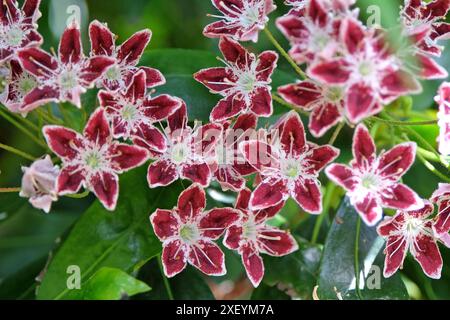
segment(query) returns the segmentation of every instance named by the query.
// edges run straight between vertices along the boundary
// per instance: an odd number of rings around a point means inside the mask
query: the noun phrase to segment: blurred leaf
[[[265,272],[264,283],[273,286],[280,284],[295,292],[295,296],[301,299],[311,299],[313,290],[317,282],[318,270],[321,258],[321,247],[317,245],[313,245],[304,242],[300,242],[298,251],[284,257],[276,257],[264,256]]]
[[[145,53],[141,59],[141,65],[148,65],[161,71],[166,78],[167,82],[164,86],[156,88],[158,94],[167,93],[182,98],[187,103],[190,120],[197,120],[205,122],[209,122],[209,116],[212,109],[217,103],[222,96],[210,93],[208,89],[193,79],[193,74],[202,69],[212,67],[223,66],[213,53],[205,51],[181,49],[163,49],[161,50],[151,50]],[[272,77],[273,81],[272,86],[274,89],[284,84],[295,82],[296,78],[285,72],[277,70]],[[286,110],[286,107],[281,110]]]
[[[408,294],[399,274],[394,275],[386,280],[382,274],[384,262],[383,241],[377,234],[375,227],[367,227],[362,221],[359,239],[358,261],[360,269],[359,286],[361,295],[357,294],[355,271],[355,252],[357,223],[359,216],[346,197],[339,210],[328,235],[323,254],[318,284],[318,297],[323,300],[338,299],[339,294],[344,300],[353,299],[408,299]]]
[[[106,267],[102,267],[82,286],[80,290],[73,290],[68,296],[68,298],[82,300],[117,300],[152,290],[151,288],[143,282],[136,279],[119,269]]]
[[[149,220],[149,215],[157,208],[172,208],[180,191],[176,186],[154,189],[149,189],[146,181],[145,166],[121,176],[120,193],[117,209],[113,212],[108,211],[97,201],[86,211],[74,227],[72,231],[52,261],[37,294],[39,299],[60,299],[65,298],[69,291],[66,285],[68,275],[66,271],[69,266],[74,265],[80,267],[82,278],[82,284],[99,269],[104,266],[118,268],[126,272],[130,272],[144,261],[158,254],[161,250],[160,242],[153,233]]]
[[[276,286],[270,286],[263,283],[261,283],[258,288],[255,289],[252,294],[251,299],[254,300],[289,300],[292,298]]]
[[[166,279],[175,300],[210,300],[215,299],[203,276],[193,266],[188,266],[184,271],[172,278]],[[135,298],[141,300],[167,300],[169,297],[164,281],[162,271],[158,264],[159,257],[156,257],[150,261],[140,270],[138,278],[152,287],[152,291],[140,295]]]

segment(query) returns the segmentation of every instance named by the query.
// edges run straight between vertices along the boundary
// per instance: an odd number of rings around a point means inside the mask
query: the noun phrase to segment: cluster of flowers
[[[204,29],[204,36],[218,38],[225,66],[200,70],[193,77],[222,98],[212,110],[208,125],[189,127],[187,105],[181,99],[167,95],[150,96],[150,89],[165,83],[163,75],[156,69],[136,66],[151,37],[150,30],[139,31],[119,46],[115,46],[116,36],[102,23],[94,20],[89,27],[91,50],[89,57],[84,56],[79,28],[75,22],[66,28],[61,38],[57,57],[40,49],[42,38],[37,31],[39,0],[26,0],[21,10],[15,0],[4,0],[0,7],[0,45],[1,63],[9,69],[9,75],[2,101],[11,111],[24,115],[43,104],[68,101],[81,108],[80,95],[95,86],[101,89],[98,94],[99,106],[90,117],[82,134],[61,126],[46,125],[43,131],[49,147],[63,161],[60,169],[48,156],[25,168],[21,195],[29,198],[33,205],[48,212],[52,203],[61,195],[77,193],[83,187],[93,192],[107,209],[115,210],[119,193],[118,174],[152,161],[148,169],[147,179],[150,188],[167,186],[179,179],[188,179],[194,183],[180,194],[177,206],[171,210],[157,209],[150,218],[155,234],[163,243],[162,263],[167,276],[171,277],[182,271],[188,263],[209,275],[225,274],[224,254],[214,242],[225,233],[224,245],[240,254],[247,273],[254,286],[258,286],[264,276],[264,265],[260,253],[276,256],[288,255],[299,247],[290,233],[268,225],[268,220],[278,213],[291,196],[305,212],[318,215],[323,211],[319,175],[323,168],[331,180],[346,189],[351,202],[366,224],[373,226],[381,221],[384,207],[398,209],[398,215],[381,223],[377,231],[387,239],[385,276],[389,276],[399,268],[409,248],[429,276],[438,277],[443,264],[435,241],[448,244],[450,185],[442,185],[431,199],[439,206],[441,212],[432,220],[428,218],[433,211],[433,206],[399,181],[415,161],[415,143],[403,143],[377,157],[375,144],[364,124],[357,125],[353,141],[353,160],[350,165],[331,164],[339,155],[339,150],[330,145],[319,146],[306,140],[305,130],[298,112],[292,111],[283,116],[269,129],[257,129],[258,117],[270,117],[273,112],[271,77],[277,66],[278,54],[267,50],[257,56],[241,45],[241,41],[257,41],[259,31],[265,28],[269,13],[276,9],[272,0],[211,0],[222,16]],[[450,0],[436,0],[428,4],[418,1],[408,1],[402,11],[403,34],[411,40],[405,48],[391,48],[386,31],[362,26],[356,10],[351,10],[352,0],[288,0],[293,10],[277,20],[277,25],[293,44],[290,54],[297,63],[306,65],[308,80],[277,88],[284,99],[297,107],[311,112],[309,130],[317,138],[341,121],[357,124],[400,96],[422,90],[416,77],[428,79],[446,77],[446,72],[432,58],[443,51],[435,42],[450,33],[448,25],[440,21],[450,8]],[[223,189],[239,193],[234,208],[217,208],[205,212],[206,200],[204,189],[216,180]],[[441,119],[448,129],[448,86],[444,85],[437,100],[441,106]],[[254,191],[246,189],[247,176],[256,174]],[[413,64],[405,64],[404,52],[416,58]],[[442,136],[441,150],[449,139],[447,129]],[[164,129],[155,125],[166,123]]]

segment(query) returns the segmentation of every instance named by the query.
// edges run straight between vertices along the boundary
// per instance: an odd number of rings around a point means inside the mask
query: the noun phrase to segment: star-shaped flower
[[[438,208],[438,214],[437,214],[433,228],[436,234],[446,246],[450,248],[450,234],[449,236],[450,228],[450,184],[441,183],[438,188],[433,194],[431,198],[432,202],[437,204]]]
[[[115,46],[116,37],[105,24],[100,23],[96,20],[90,24],[89,31],[89,35],[91,43],[91,56],[106,56],[112,58],[115,62],[107,70],[99,80],[98,84],[110,91],[124,90],[129,86],[132,76],[139,70],[144,70],[146,74],[146,83],[148,88],[156,87],[165,83],[165,79],[161,72],[155,69],[147,67],[136,67],[144,51],[151,39],[152,34],[150,30],[146,29],[135,33],[120,46]]]
[[[343,86],[345,90],[344,106],[349,120],[353,123],[357,123],[364,119],[381,111],[384,105],[391,102],[400,96],[410,93],[417,93],[421,91],[421,87],[412,74],[403,69],[399,59],[387,50],[387,41],[385,35],[373,29],[365,29],[360,22],[352,18],[348,18],[342,21],[341,30],[341,42],[345,49],[342,56],[321,60],[311,65],[308,70],[310,77],[322,83],[333,86]]]
[[[224,126],[223,134],[216,147],[217,165],[217,169],[215,170],[214,177],[219,183],[224,191],[231,190],[237,192],[241,190],[245,187],[246,179],[243,177],[255,173],[255,169],[249,164],[245,160],[238,147],[241,142],[251,138],[255,138],[256,132],[257,119],[255,115],[251,114],[242,114],[237,118],[235,123],[233,124],[229,121],[225,122],[223,126]]]
[[[257,57],[253,54],[249,52],[237,42],[225,37],[219,41],[219,47],[225,59],[224,62],[227,67],[221,67],[205,69],[198,72],[194,75],[195,79],[206,86],[213,93],[221,94],[224,98],[213,108],[210,117],[211,122],[223,121],[236,116],[241,113],[245,113],[250,112],[259,117],[269,117],[273,111],[273,106],[271,94],[271,76],[276,67],[278,57],[277,53],[270,51],[265,51]]]
[[[221,19],[220,20],[208,25],[204,28],[203,33],[206,37],[217,38],[223,36],[227,36],[231,37],[237,41],[250,41],[257,42],[258,40],[259,31],[264,29],[269,19],[268,15],[276,9],[273,0],[212,0],[213,5],[224,15],[209,15],[209,16]]]
[[[273,207],[256,211],[249,210],[249,204],[251,192],[248,188],[240,191],[234,207],[240,211],[240,219],[227,229],[223,243],[227,248],[238,251],[242,258],[242,262],[244,266],[248,276],[254,287],[258,287],[264,275],[264,264],[260,253],[278,257],[290,254],[298,249],[297,243],[289,232],[268,225],[267,221],[278,213],[284,205],[284,201]]]
[[[377,228],[378,234],[387,240],[386,247],[384,251],[386,256],[384,270],[384,275],[386,278],[392,276],[399,268],[401,269],[408,250],[413,255],[416,260],[421,266],[425,274],[430,278],[437,279],[441,278],[441,272],[443,263],[437,242],[432,229],[433,221],[428,217],[433,213],[434,209],[432,204],[426,201],[424,207],[414,211],[398,211],[394,217],[386,217],[384,221],[380,223]]]
[[[60,126],[48,125],[43,128],[44,135],[51,150],[60,157],[63,163],[61,172],[57,178],[56,189],[59,195],[71,194],[76,193],[80,190],[81,186],[93,192],[104,206],[111,211],[115,209],[119,193],[118,174],[139,166],[146,162],[149,155],[146,149],[114,141],[109,123],[106,117],[106,111],[102,108],[98,108],[91,116],[87,123],[82,135],[70,129]]]
[[[9,65],[9,74],[7,78],[5,91],[4,98],[2,102],[11,112],[20,113],[24,116],[26,116],[28,112],[33,109],[33,106],[27,105],[24,100],[30,92],[39,86],[39,84],[35,76],[32,75],[24,70],[23,69],[18,61],[14,60],[10,60]]]
[[[42,36],[38,33],[36,21],[40,18],[41,14],[39,10],[40,0],[26,0],[21,9],[18,6],[18,2],[15,0],[3,0],[0,4],[0,65],[8,60],[17,58],[18,50],[31,47],[37,47],[41,45],[43,41]]]
[[[344,92],[342,88],[338,86],[332,86],[322,85],[312,81],[309,80],[287,85],[278,88],[278,92],[283,99],[300,109],[311,112],[309,120],[309,128],[312,135],[316,137],[322,137],[327,131],[338,123],[344,120],[345,116],[344,101]]]
[[[204,187],[209,185],[213,176],[214,168],[217,166],[215,152],[216,145],[222,134],[222,126],[218,124],[207,124],[195,129],[190,128],[187,124],[188,121],[186,104],[182,101],[182,106],[172,115],[168,119],[168,127],[165,133],[167,138],[160,144],[165,146],[162,152],[155,151],[153,147],[155,144],[155,135],[151,132],[145,132],[142,137],[135,136],[133,140],[135,144],[149,149],[155,161],[149,166],[147,178],[150,188],[170,185],[179,178],[187,179]]]
[[[439,106],[438,119],[439,119],[438,124],[440,128],[439,143],[439,150],[442,155],[446,156],[450,156],[450,82],[446,82],[441,85],[439,89],[438,94],[435,99]]]
[[[128,139],[135,135],[144,136],[146,132],[153,132],[155,136],[153,141],[164,141],[164,137],[160,131],[154,127],[154,123],[165,119],[176,111],[181,105],[181,101],[178,99],[165,94],[152,98],[146,94],[147,89],[146,84],[146,71],[140,70],[133,76],[129,87],[124,90],[115,92],[101,90],[98,95],[100,106],[104,107],[113,126],[113,133],[116,138],[120,138]],[[158,143],[153,145],[153,148],[158,151],[163,152],[164,145]]]
[[[403,175],[407,172],[415,160],[416,148],[416,144],[412,142],[400,144],[386,152],[382,152],[377,158],[375,144],[366,127],[361,124],[356,129],[353,140],[353,152],[354,160],[350,163],[350,167],[340,164],[332,164],[326,170],[328,177],[337,184],[341,186],[347,191],[347,195],[350,199],[351,203],[367,225],[374,226],[382,219],[383,207],[393,208],[400,210],[415,210],[423,207],[423,202],[414,191],[405,185],[398,182]]]
[[[164,271],[167,277],[172,277],[184,270],[188,263],[208,275],[218,276],[226,274],[225,259],[223,252],[213,241],[218,239],[225,231],[225,230],[239,218],[239,212],[231,208],[216,208],[208,211],[204,211],[206,206],[206,198],[204,190],[198,184],[194,184],[182,192],[179,197],[177,207],[170,210],[157,209],[150,217],[151,224],[156,235],[163,243],[163,249],[161,257]]]
[[[421,0],[405,0],[405,5],[401,12],[401,20],[405,28],[408,35],[424,34],[417,43],[418,48],[423,51],[432,55],[440,56],[444,47],[438,45],[438,40],[450,39],[450,24],[445,22],[446,16],[450,8],[450,1],[446,0],[434,0],[430,2],[426,2]]]
[[[36,48],[30,48],[21,50],[18,54],[21,64],[25,70],[37,77],[40,86],[34,89],[24,97],[24,103],[22,107],[30,110],[48,102],[70,102],[81,109],[80,95],[93,86],[95,81],[100,78],[107,68],[113,64],[114,60],[104,56],[98,56],[90,58],[86,58],[83,53],[80,30],[75,20],[62,34],[59,46],[59,56],[55,57],[40,49]]]
[[[22,178],[22,184],[20,194],[21,197],[29,198],[29,201],[33,207],[37,208],[49,213],[51,208],[52,202],[57,201],[56,181],[60,171],[58,166],[54,165],[49,155],[48,154],[45,158],[37,160],[29,167],[21,167],[24,174]]]
[[[258,140],[246,141],[241,143],[240,147],[247,162],[255,167],[261,176],[262,180],[252,194],[250,201],[250,209],[255,211],[274,206],[286,200],[291,196],[307,212],[317,214],[322,211],[322,197],[318,177],[321,170],[339,155],[339,150],[329,145],[319,146],[307,142],[303,125],[297,112],[291,111],[275,126],[274,131],[279,135],[279,141],[273,137],[269,143]]]

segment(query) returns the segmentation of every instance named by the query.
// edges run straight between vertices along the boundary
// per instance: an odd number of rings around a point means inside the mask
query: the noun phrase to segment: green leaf
[[[311,299],[313,290],[317,282],[318,271],[321,257],[321,247],[317,245],[313,245],[308,243],[299,241],[299,250],[291,254],[284,257],[276,257],[264,256],[265,272],[264,283],[270,286],[281,285],[291,291],[297,298],[304,299]]]
[[[224,65],[216,59],[216,55],[207,51],[180,49],[163,49],[161,50],[152,50],[145,53],[141,59],[141,65],[148,65],[161,71],[166,78],[167,82],[164,86],[156,88],[157,94],[165,93],[180,97],[187,103],[190,120],[196,120],[208,122],[210,113],[221,97],[220,95],[210,93],[208,89],[193,79],[193,74],[202,69]],[[276,70],[272,78],[273,79],[272,86],[275,89],[279,86],[290,83],[295,82],[296,78],[284,71]],[[278,108],[286,109],[276,104]],[[280,113],[276,111],[275,114]]]
[[[339,210],[328,235],[323,254],[318,284],[318,295],[320,299],[337,299],[341,296],[344,300],[351,299],[408,299],[408,295],[399,273],[386,280],[383,276],[384,256],[382,252],[384,241],[377,234],[375,227],[367,227],[362,221],[358,243],[358,264],[360,269],[359,294],[356,289],[355,264],[355,251],[357,228],[359,217],[347,198],[344,199]]]
[[[143,282],[136,279],[119,269],[106,267],[103,267],[96,272],[79,290],[73,290],[68,296],[73,299],[84,300],[117,300],[152,290],[149,286]]]
[[[161,249],[161,244],[154,234],[149,221],[149,215],[157,208],[171,208],[176,202],[177,197],[180,191],[179,184],[163,188],[149,189],[146,180],[146,167],[144,166],[121,176],[120,193],[117,209],[113,212],[108,211],[97,201],[87,210],[73,228],[70,234],[50,264],[47,272],[37,294],[39,299],[64,299],[69,292],[66,283],[68,277],[67,268],[73,265],[80,267],[82,284],[101,268],[105,266],[117,268],[127,272],[131,272],[144,261],[160,253]]]

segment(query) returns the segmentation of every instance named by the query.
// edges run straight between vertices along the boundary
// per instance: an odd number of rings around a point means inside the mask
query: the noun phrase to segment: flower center
[[[255,5],[245,5],[245,6],[240,17],[240,21],[243,27],[245,28],[249,28],[258,23],[260,19],[260,10],[259,6]]]
[[[27,74],[23,74],[18,80],[17,85],[17,90],[19,95],[23,97],[27,94],[38,85],[36,79],[31,76]]]
[[[130,122],[137,118],[138,112],[138,111],[135,105],[131,104],[125,104],[122,109],[121,112],[122,117],[125,121]]]
[[[425,221],[421,219],[415,217],[407,216],[406,219],[404,226],[404,232],[413,237],[416,237],[418,234],[426,232],[424,228],[424,225]]]
[[[242,224],[242,234],[244,238],[257,241],[256,240],[258,235],[257,227],[254,221],[250,220]]]
[[[247,71],[249,72],[242,72],[239,76],[239,80],[238,78],[237,84],[240,89],[240,91],[242,91],[247,94],[251,93],[254,89],[257,82],[257,80],[256,73],[251,70]]]
[[[200,233],[197,226],[193,224],[186,224],[182,226],[181,227],[179,231],[179,235],[182,241],[186,243],[191,243],[196,242],[196,240],[200,237]]]
[[[342,88],[338,87],[331,87],[326,90],[325,95],[328,101],[333,102],[338,102],[342,100],[343,98],[343,92]]]
[[[24,31],[18,26],[13,26],[6,32],[5,39],[7,44],[11,47],[19,47],[22,43],[23,39],[25,35]]]
[[[186,159],[188,155],[188,148],[185,143],[181,142],[179,142],[172,147],[170,154],[172,162],[176,163],[174,164],[179,164],[185,162]]]
[[[370,76],[374,71],[374,67],[372,63],[369,61],[364,61],[359,64],[358,70],[361,76],[366,77]]]
[[[372,190],[377,188],[379,184],[379,180],[377,176],[373,174],[369,173],[362,176],[361,180],[361,184],[365,189]]]
[[[69,91],[75,89],[78,85],[78,78],[74,70],[67,70],[63,72],[62,72],[59,78],[59,83],[61,87],[64,91]]]
[[[92,150],[87,153],[84,159],[86,166],[92,170],[98,170],[102,165],[102,156],[100,152],[96,150]]]
[[[119,81],[121,78],[121,71],[119,67],[120,66],[114,65],[107,69],[107,70],[105,73],[105,78],[109,81]]]
[[[288,178],[297,178],[301,170],[300,169],[300,164],[298,160],[294,159],[287,159],[286,161],[282,162],[281,166],[281,170],[284,176],[286,176]]]

